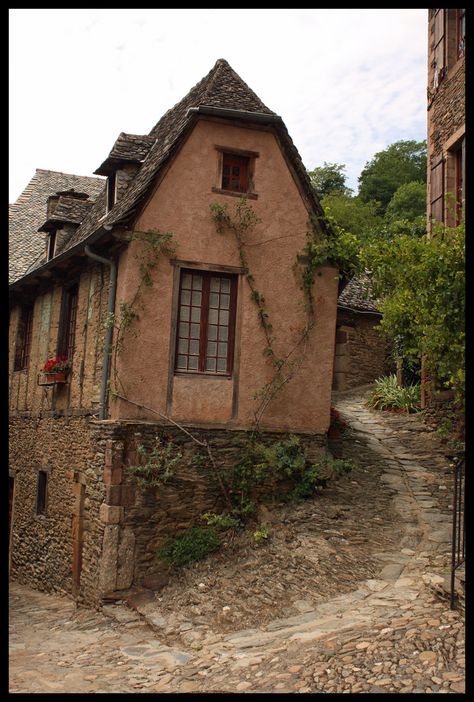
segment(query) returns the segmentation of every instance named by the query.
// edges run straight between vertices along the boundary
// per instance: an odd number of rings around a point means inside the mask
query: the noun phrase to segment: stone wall
[[[100,516],[104,523],[104,537],[98,589],[105,599],[115,591],[125,590],[133,585],[140,585],[147,575],[165,570],[156,553],[167,539],[194,524],[202,524],[201,515],[207,511],[219,512],[225,509],[225,502],[214,472],[208,468],[196,467],[191,458],[203,450],[188,435],[174,427],[150,423],[119,423],[95,422],[97,435],[101,434],[106,444],[104,479],[106,492],[105,501],[100,510]],[[141,444],[150,452],[158,435],[175,444],[183,459],[168,482],[159,488],[139,489],[126,471],[127,466],[137,464],[137,447]],[[200,441],[209,441],[217,461],[224,471],[229,471],[249,439],[245,431],[188,429]],[[308,457],[314,458],[326,448],[326,437],[318,435],[300,435],[300,440],[307,450]],[[268,433],[261,437],[265,441],[281,440],[286,434]]]
[[[77,486],[83,484],[85,488],[82,508],[81,543],[83,565],[82,574],[85,589],[90,593],[97,588],[97,568],[101,546],[103,526],[98,517],[100,505],[104,497],[101,463],[91,449],[88,417],[60,418],[10,417],[10,469],[14,473],[16,484],[11,550],[11,574],[13,578],[40,590],[70,594],[73,590],[73,515],[78,515]],[[38,470],[46,470],[48,477],[46,515],[36,515]]]
[[[377,378],[396,371],[390,356],[390,347],[387,341],[376,328],[380,318],[370,315],[338,309],[338,316],[336,338],[336,349],[333,384],[333,390],[345,390],[372,382]]]

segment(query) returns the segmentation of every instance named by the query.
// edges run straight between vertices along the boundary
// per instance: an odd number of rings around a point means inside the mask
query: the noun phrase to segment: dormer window
[[[57,234],[56,230],[52,230],[48,235],[47,250],[47,261],[51,260],[55,255],[56,252]]]
[[[116,201],[116,173],[114,172],[109,175],[107,179],[107,213],[110,212]]]

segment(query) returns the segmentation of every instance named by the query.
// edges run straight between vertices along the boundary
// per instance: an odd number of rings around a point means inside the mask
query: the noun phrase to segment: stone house
[[[433,222],[441,222],[451,228],[462,222],[464,216],[465,192],[465,9],[441,8],[428,10],[427,132],[427,232],[429,237],[432,232]],[[424,362],[422,368],[422,407],[429,403],[454,399],[452,390],[434,392],[429,379],[425,375]]]
[[[156,552],[166,537],[195,522],[205,510],[218,510],[221,498],[216,479],[192,461],[197,441],[209,443],[225,468],[240,451],[258,415],[261,435],[268,440],[297,432],[310,453],[324,450],[329,423],[339,271],[331,264],[319,265],[312,286],[316,320],[308,335],[300,335],[307,321],[307,306],[296,269],[305,270],[309,216],[316,215],[318,236],[328,236],[320,207],[298,153],[281,118],[266,106],[222,58],[192,90],[162,117],[147,136],[121,133],[99,169],[100,192],[82,182],[54,185],[30,233],[44,248],[32,265],[20,267],[10,286],[10,470],[12,491],[11,576],[41,589],[71,593],[78,601],[96,604],[140,582],[158,567]],[[156,490],[139,491],[126,470],[139,462],[140,449],[152,451],[157,436],[177,447],[185,458],[173,479]],[[294,358],[290,381],[261,403],[276,376],[271,354],[280,359]],[[47,358],[65,355],[72,365],[65,381],[50,380],[41,371]],[[228,213],[235,227],[221,229],[212,213]],[[238,212],[257,216],[245,230]]]
[[[428,109],[427,113],[428,133],[428,231],[431,231],[432,220],[443,222],[448,226],[455,226],[461,221],[464,206],[465,190],[465,9],[448,9],[429,9],[428,36]]]
[[[382,316],[375,302],[368,292],[367,285],[367,279],[362,275],[351,279],[342,290],[338,299],[337,310],[333,390],[342,391],[371,383],[376,379],[394,372],[394,364],[391,354],[391,345],[376,328]]]

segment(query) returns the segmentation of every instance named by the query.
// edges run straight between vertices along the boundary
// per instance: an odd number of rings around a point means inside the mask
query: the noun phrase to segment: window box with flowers
[[[45,384],[47,385],[67,382],[67,378],[71,365],[69,360],[63,356],[60,357],[49,359],[45,364],[41,370],[45,380],[46,381],[40,384]]]

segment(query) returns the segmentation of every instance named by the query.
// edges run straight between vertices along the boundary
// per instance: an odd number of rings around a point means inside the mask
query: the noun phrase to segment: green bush
[[[182,536],[170,537],[158,553],[168,566],[180,566],[185,564],[203,559],[209,554],[219,549],[220,543],[218,535],[215,529],[211,527],[190,527]]]
[[[370,393],[366,403],[370,407],[380,410],[403,409],[408,413],[420,411],[421,389],[420,385],[399,386],[395,374],[377,379],[374,388]]]

